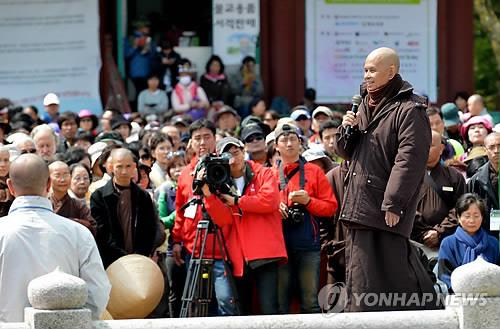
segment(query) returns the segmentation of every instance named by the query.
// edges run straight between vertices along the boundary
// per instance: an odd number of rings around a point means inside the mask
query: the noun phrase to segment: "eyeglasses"
[[[251,143],[255,141],[260,141],[264,140],[264,136],[260,135],[251,135],[253,136],[249,136],[246,140],[245,138],[245,143]]]
[[[173,159],[175,157],[184,157],[185,155],[185,151],[181,150],[178,151],[173,152],[169,152],[167,155],[168,160],[169,159]]]
[[[23,150],[19,153],[22,155],[23,154],[33,153],[36,153],[36,149],[25,149],[27,150]]]

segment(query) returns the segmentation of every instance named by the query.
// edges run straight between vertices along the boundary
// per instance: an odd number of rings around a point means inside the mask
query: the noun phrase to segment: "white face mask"
[[[182,76],[179,78],[179,82],[183,85],[186,86],[190,84],[191,82],[191,77],[189,76]]]

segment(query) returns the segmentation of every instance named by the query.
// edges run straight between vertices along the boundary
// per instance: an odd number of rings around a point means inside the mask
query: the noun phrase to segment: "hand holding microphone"
[[[346,133],[345,133],[348,139],[353,133],[355,127],[359,124],[358,119],[356,115],[359,106],[362,100],[362,99],[360,95],[355,95],[352,99],[352,107],[350,111],[347,111],[346,115],[343,118],[342,127],[343,125],[346,129]]]

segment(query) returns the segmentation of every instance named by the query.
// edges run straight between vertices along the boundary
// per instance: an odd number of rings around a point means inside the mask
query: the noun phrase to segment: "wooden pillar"
[[[445,103],[453,100],[456,92],[461,91],[474,92],[474,65],[473,61],[474,45],[473,33],[474,33],[473,0],[439,0],[438,3],[438,68],[438,105]]]
[[[281,96],[285,97],[292,107],[301,101],[306,87],[305,84],[305,0],[261,0],[261,72],[264,83],[266,97],[269,102],[272,97]]]

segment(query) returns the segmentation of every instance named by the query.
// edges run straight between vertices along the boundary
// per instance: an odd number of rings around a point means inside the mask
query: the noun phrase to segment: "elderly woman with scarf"
[[[451,274],[457,267],[471,262],[480,256],[490,263],[498,264],[500,260],[499,244],[497,239],[487,233],[485,229],[481,227],[482,222],[486,208],[484,200],[475,194],[471,193],[466,193],[457,200],[456,211],[460,225],[456,230],[454,234],[443,239],[439,250],[438,261],[438,276],[447,286],[450,292],[452,292],[451,281],[450,282]]]

